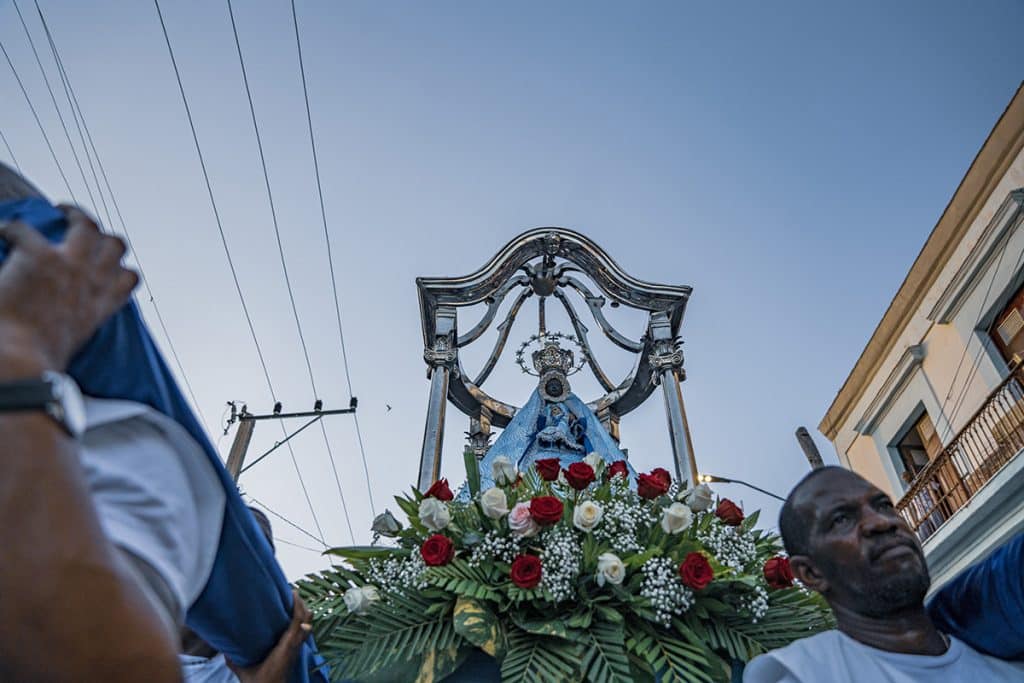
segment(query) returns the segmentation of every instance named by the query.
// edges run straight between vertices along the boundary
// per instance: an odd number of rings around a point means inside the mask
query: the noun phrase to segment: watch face
[[[55,411],[54,417],[59,420],[72,437],[78,438],[85,430],[86,422],[85,405],[77,384],[68,376],[60,373],[50,372],[44,372],[43,379],[49,382],[53,392],[54,406],[51,414]]]

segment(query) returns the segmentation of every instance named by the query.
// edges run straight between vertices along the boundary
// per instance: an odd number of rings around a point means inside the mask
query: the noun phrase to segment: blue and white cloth
[[[223,515],[213,560],[205,585],[187,611],[186,624],[210,645],[241,666],[252,666],[262,661],[291,622],[292,592],[265,537],[238,493],[236,485],[224,469],[218,455],[186,401],[148,331],[134,302],[130,302],[109,319],[74,357],[67,370],[87,396],[133,402],[145,406],[173,420],[198,444],[214,471],[224,496]],[[20,220],[30,224],[52,242],[60,242],[67,227],[64,215],[41,198],[0,203],[0,220]],[[327,682],[327,670],[310,636],[302,646],[289,677],[290,683]],[[0,244],[0,262],[7,256],[7,244]]]

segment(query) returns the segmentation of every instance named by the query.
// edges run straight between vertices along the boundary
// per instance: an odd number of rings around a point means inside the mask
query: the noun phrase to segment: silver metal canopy
[[[606,393],[587,403],[615,439],[619,438],[619,418],[645,402],[660,383],[664,390],[677,473],[681,481],[695,481],[696,473],[679,383],[685,376],[678,332],[692,288],[649,283],[626,274],[603,249],[583,235],[567,228],[546,227],[528,230],[511,241],[480,269],[466,276],[450,278],[417,278],[424,343],[424,358],[432,381],[418,484],[424,488],[438,477],[447,399],[470,418],[470,444],[480,458],[489,447],[491,426],[505,427],[516,413],[516,406],[491,396],[482,388],[504,350],[515,318],[528,298],[538,295],[542,333],[544,324],[544,304],[551,297],[564,307],[591,372]],[[587,329],[568,295],[571,289],[584,300],[592,318],[612,343],[636,356],[632,371],[617,383],[608,377],[593,354]],[[518,289],[508,313],[498,325],[496,342],[481,370],[472,379],[462,366],[458,350],[476,341],[491,327],[504,300]],[[640,339],[634,340],[615,329],[602,312],[609,300],[611,304],[648,312],[648,325]],[[460,336],[457,310],[483,302],[488,306],[482,318]],[[594,292],[573,273],[583,273],[600,291]]]

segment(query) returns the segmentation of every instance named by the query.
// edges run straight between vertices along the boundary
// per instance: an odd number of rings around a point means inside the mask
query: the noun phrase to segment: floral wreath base
[[[446,480],[439,480],[428,491],[395,498],[409,522],[404,527],[387,511],[373,520],[374,546],[330,549],[344,564],[298,581],[299,592],[314,613],[314,634],[337,680],[440,680],[454,673],[476,649],[496,660],[502,681],[680,681],[705,683],[728,681],[734,664],[832,626],[830,613],[819,596],[795,585],[777,536],[755,528],[757,513],[747,516],[729,499],[716,500],[706,484],[682,491],[662,467],[638,476],[635,490],[630,487],[624,460],[608,465],[595,453],[563,470],[557,459],[541,460],[522,474],[504,457],[494,462],[495,487],[481,492],[476,458],[466,452],[469,500],[456,502]],[[394,540],[393,546],[378,545],[381,536]]]

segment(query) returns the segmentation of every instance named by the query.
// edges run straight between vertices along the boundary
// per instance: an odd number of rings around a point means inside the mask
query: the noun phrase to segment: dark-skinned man
[[[792,490],[780,514],[780,528],[794,576],[810,589],[822,594],[834,612],[838,629],[806,638],[753,660],[745,670],[744,683],[909,683],[941,681],[964,681],[994,683],[1024,680],[1024,663],[1006,661],[986,655],[939,629],[923,603],[931,582],[921,545],[897,512],[889,496],[855,473],[836,466],[813,471]]]

